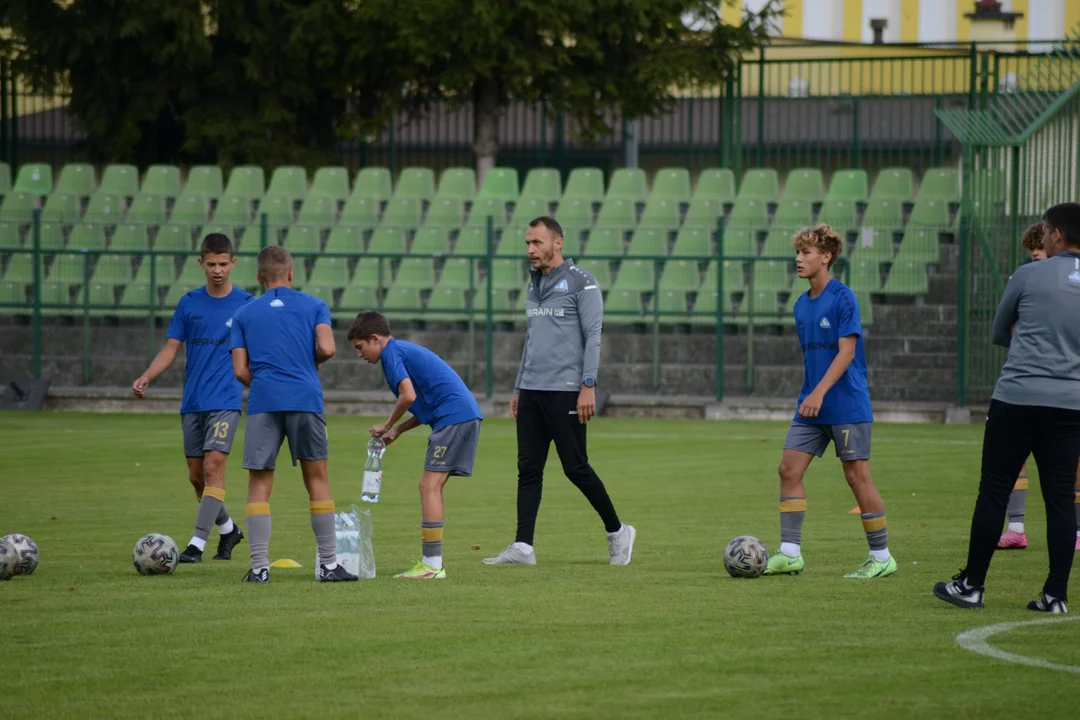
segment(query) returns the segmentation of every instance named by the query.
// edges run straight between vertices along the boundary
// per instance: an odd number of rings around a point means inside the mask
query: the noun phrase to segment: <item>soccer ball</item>
[[[8,580],[16,574],[16,567],[19,561],[17,552],[10,542],[5,539],[0,539],[0,581],[4,581]]]
[[[136,570],[143,575],[171,574],[175,569],[179,560],[179,550],[173,539],[166,535],[158,533],[151,533],[142,537],[135,546],[133,553],[133,563]]]
[[[6,541],[15,549],[18,559],[15,569],[15,575],[29,575],[33,573],[38,565],[39,557],[39,551],[35,542],[27,536],[19,534],[9,534],[2,539]]]
[[[725,568],[732,577],[741,578],[756,578],[761,576],[765,569],[768,562],[768,555],[767,550],[763,543],[755,537],[749,536],[739,536],[730,541],[724,550],[723,561]]]

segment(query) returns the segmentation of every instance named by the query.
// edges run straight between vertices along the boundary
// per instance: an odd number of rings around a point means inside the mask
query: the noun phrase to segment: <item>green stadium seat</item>
[[[392,227],[415,228],[420,225],[421,217],[421,199],[407,196],[395,196],[387,205],[383,216],[382,225]]]
[[[523,261],[515,259],[497,259],[492,261],[493,287],[497,289],[508,290],[521,290],[525,283],[524,278]]]
[[[140,191],[141,193],[172,198],[179,196],[181,189],[181,177],[179,168],[172,165],[152,165],[146,171]]]
[[[876,263],[890,262],[894,254],[893,230],[889,228],[875,228],[865,224],[854,243],[850,244],[846,249],[845,255],[861,260],[872,261]]]
[[[818,203],[823,201],[826,193],[821,169],[801,167],[791,170],[787,176],[783,193],[783,199],[800,199],[812,203]]]
[[[181,276],[174,285],[169,286],[162,304],[163,308],[174,309],[185,295],[193,290],[197,289],[200,285],[193,285],[185,282],[185,279]]]
[[[648,197],[647,182],[645,172],[639,168],[621,168],[614,171],[611,178],[606,196],[608,200],[617,198],[635,203],[644,203]]]
[[[743,298],[740,307],[739,315],[735,319],[738,324],[743,324],[748,321],[756,326],[770,326],[784,324],[784,318],[781,314],[781,307],[778,290],[774,289],[755,289],[753,293],[747,292]]]
[[[469,214],[468,225],[472,227],[486,227],[488,216],[492,218],[493,228],[500,229],[506,226],[506,209],[504,200],[498,197],[478,195]]]
[[[881,292],[881,279],[879,263],[877,260],[866,259],[856,256],[851,263],[845,283],[856,293],[876,293]]]
[[[602,290],[610,289],[613,284],[613,275],[611,271],[611,262],[607,260],[587,259],[583,262],[576,265],[588,271],[593,277]]]
[[[894,167],[881,170],[876,179],[870,196],[870,200],[883,200],[887,199],[899,202],[910,202],[914,196],[914,183],[912,171],[908,168]]]
[[[527,256],[527,250],[525,240],[527,228],[514,228],[503,231],[496,252],[497,255],[521,258]]]
[[[822,206],[819,217],[819,221],[829,225],[843,236],[847,233],[855,231],[858,226],[858,215],[855,201],[850,199],[827,199]]]
[[[224,192],[223,174],[219,165],[199,165],[191,167],[188,173],[187,181],[182,191],[181,195],[196,195],[216,200],[222,196]]]
[[[634,232],[626,255],[647,255],[652,256],[668,254],[668,231],[654,228],[641,227]]]
[[[111,224],[119,223],[123,220],[124,208],[124,199],[122,195],[108,193],[103,189],[91,197],[83,217],[83,221]],[[11,200],[11,195],[4,203],[4,209]],[[4,212],[0,210],[0,216]]]
[[[701,283],[701,276],[698,266],[698,262],[693,260],[678,260],[672,259],[665,262],[660,281],[660,289],[665,290],[679,290],[692,291],[697,290]]]
[[[558,207],[555,217],[561,225],[574,225],[588,229],[593,226],[593,216],[592,201],[586,198],[575,198],[565,195]]]
[[[623,255],[625,251],[624,245],[625,231],[621,228],[596,227],[590,233],[583,254],[587,256],[608,255]]]
[[[26,289],[26,285],[22,283],[4,282],[0,282],[0,315],[14,315],[29,314],[27,307],[29,301]]]
[[[477,190],[475,170],[468,167],[448,167],[441,174],[436,198],[455,199],[461,201],[472,201],[476,196]]]
[[[908,259],[898,255],[890,269],[881,293],[888,295],[920,296],[928,294],[928,277],[925,263],[912,259]]]
[[[558,169],[546,167],[531,168],[526,175],[519,202],[525,198],[534,198],[549,202],[557,202],[562,196],[561,177]]]
[[[383,301],[383,308],[387,315],[391,316],[393,320],[418,320],[423,318],[424,312],[421,289],[416,287],[395,285],[387,291]]]
[[[124,164],[113,164],[106,167],[102,176],[100,187],[93,195],[99,193],[131,198],[139,192],[139,171],[134,165]]]
[[[665,199],[680,203],[689,203],[692,196],[689,170],[684,168],[666,167],[658,170],[654,176],[650,199]]]
[[[614,197],[605,200],[597,218],[596,227],[634,228],[637,223],[636,213],[634,202],[630,199]]]
[[[454,249],[454,254],[469,255],[486,255],[488,251],[488,240],[486,227],[470,227],[468,228],[463,228],[458,235]],[[492,238],[493,245],[497,246],[499,242],[494,238]]]
[[[925,198],[935,198],[950,203],[958,203],[961,198],[960,173],[956,168],[944,167],[936,167],[927,171],[923,177],[918,192],[917,200]]]
[[[24,242],[24,238],[23,225],[16,221],[0,221],[0,248],[18,248],[23,246]]]
[[[867,174],[863,169],[842,169],[836,171],[833,175],[825,197],[825,201],[840,200],[846,200],[856,203],[865,202],[869,196],[869,186]]]
[[[653,304],[658,312],[662,322],[674,323],[683,323],[689,321],[687,290],[663,289],[654,298]]]
[[[802,198],[786,197],[780,200],[773,218],[772,226],[775,228],[796,229],[809,226],[812,222],[813,214],[811,202]]]
[[[133,277],[133,269],[132,256],[122,255],[103,255],[98,257],[92,276],[95,283],[106,285],[125,285],[131,282]]]
[[[608,292],[604,305],[604,321],[605,325],[641,323],[646,320],[640,291],[625,289],[613,289]]]
[[[204,286],[207,282],[205,272],[199,262],[199,258],[195,257],[190,257],[183,260],[180,274],[174,286],[180,286],[192,288]]]
[[[656,276],[654,260],[628,259],[622,261],[615,281],[614,290],[633,290],[650,292],[655,288]]]
[[[293,222],[293,199],[281,196],[271,196],[268,194],[260,204],[256,218],[257,222],[261,222],[261,217],[265,214],[269,225],[274,226],[291,225]]]
[[[80,253],[66,253],[53,256],[48,273],[48,282],[61,283],[69,285],[81,285],[86,278],[87,255]]]
[[[128,223],[128,224],[117,225],[112,238],[111,245],[112,249],[121,250],[146,251],[150,248],[148,229],[145,225]]]
[[[282,244],[291,254],[304,253],[321,253],[322,239],[319,228],[308,225],[294,225],[287,230]]]
[[[718,307],[718,295],[715,289],[707,289],[703,287],[697,294],[690,320],[691,324],[710,325],[716,325]],[[731,299],[731,293],[725,288],[721,311],[725,316],[733,313],[733,305]]]
[[[88,198],[95,193],[97,184],[96,171],[92,165],[81,163],[71,163],[63,166],[54,193],[64,193],[73,195],[79,198]]]
[[[308,194],[307,172],[303,167],[295,166],[281,166],[274,169],[265,197],[268,200],[272,198],[277,199],[283,199],[291,202],[302,201]]]
[[[578,167],[571,171],[566,184],[563,195],[563,201],[571,199],[577,199],[589,204],[602,202],[605,195],[604,186],[604,177],[602,171],[594,167]]]
[[[673,256],[702,256],[713,257],[713,251],[712,230],[708,228],[684,227],[677,235],[672,252]]]
[[[780,256],[793,257],[795,253],[792,244],[793,232],[787,229],[773,229],[767,236],[762,249],[761,255],[767,257],[776,257]]]
[[[463,225],[465,215],[464,202],[461,198],[446,196],[435,197],[429,206],[424,219],[424,225],[440,229],[451,228],[458,228]]]
[[[869,293],[861,292],[856,292],[856,301],[858,305],[860,318],[860,322],[863,327],[871,327],[873,324],[873,304]]]
[[[741,261],[723,260],[723,289],[725,293],[740,292],[746,288],[744,265]],[[717,261],[710,261],[707,266],[704,278],[701,285],[701,291],[716,290],[717,281]]]
[[[374,309],[379,306],[378,297],[378,291],[373,287],[352,285],[345,288],[340,296],[337,310],[332,310],[331,317],[335,320],[352,320],[360,312]]]
[[[511,289],[499,289],[493,288],[491,305],[492,309],[492,319],[496,322],[512,322],[515,316],[511,299]],[[482,287],[475,290],[472,296],[472,317],[476,323],[486,323],[486,316],[488,304],[487,287]]]
[[[427,308],[428,312],[425,319],[431,322],[446,323],[464,321],[468,319],[466,289],[440,286],[434,289],[429,297]]]
[[[154,285],[159,288],[170,285],[176,280],[176,264],[173,256],[158,256],[144,256],[136,272],[134,284],[139,285]],[[151,273],[152,269],[154,274],[151,283]],[[234,284],[237,281],[233,277]]]
[[[745,256],[758,254],[757,241],[757,230],[738,227],[726,229],[721,238],[719,246],[724,256]]]
[[[266,230],[267,237],[264,242],[262,235],[263,231],[260,222],[253,222],[244,227],[234,230],[237,234],[237,243],[242,243],[247,251],[255,252],[266,246],[277,244],[277,229],[272,226],[268,226]]]
[[[43,307],[42,314],[47,316],[72,315],[75,310],[72,302],[71,291],[71,285],[64,282],[50,281],[42,284],[39,295],[41,304],[48,307]]]
[[[379,222],[379,200],[355,194],[347,200],[339,220],[339,225],[368,229],[376,227]]]
[[[367,252],[371,254],[408,254],[408,233],[404,228],[396,227],[382,226],[373,233]]]
[[[34,283],[34,268],[32,255],[26,253],[11,255],[4,277],[4,281],[7,282],[29,285]],[[41,279],[45,277],[44,269],[42,266]]]
[[[53,192],[53,173],[51,165],[40,163],[32,163],[20,165],[12,193],[26,193],[38,197],[47,196]]]
[[[793,279],[790,273],[790,261],[783,261],[761,260],[752,263],[751,276],[752,280],[751,287],[755,290],[767,290],[786,291],[790,289],[793,283]]]
[[[119,307],[115,314],[120,316],[133,317],[149,315],[149,306],[158,306],[156,291],[160,289],[160,285],[155,290],[148,284],[137,284],[133,283],[126,286],[123,290],[120,298]]]
[[[206,196],[191,194],[184,194],[177,199],[170,215],[170,222],[181,222],[196,225],[202,225],[210,219],[210,205],[209,200]]]
[[[67,247],[72,250],[83,250],[98,251],[105,250],[107,245],[107,236],[105,226],[92,223],[81,223],[72,228]]]
[[[178,253],[184,253],[192,251],[192,226],[181,223],[169,223],[159,228],[154,240],[154,248],[156,252]]]
[[[414,167],[408,167],[403,169],[399,176],[397,186],[393,196],[396,199],[411,199],[429,201],[435,196],[435,180],[432,168]]]
[[[367,167],[360,170],[355,179],[352,197],[360,197],[387,200],[393,195],[393,187],[391,175],[388,169],[384,167]]]
[[[81,214],[81,201],[79,196],[71,193],[57,191],[50,195],[46,200],[42,214],[42,221],[71,224],[78,221]]]
[[[251,202],[248,198],[234,195],[223,197],[218,203],[213,214],[213,223],[218,224],[227,224],[235,226],[246,226],[252,221]]]
[[[33,194],[22,192],[11,192],[4,199],[3,204],[0,208],[0,219],[27,223],[31,222],[33,210],[37,208],[37,199]]]
[[[576,257],[581,254],[583,245],[582,240],[584,229],[579,227],[569,226],[562,226],[564,235],[563,242],[562,254],[565,259]]]
[[[902,203],[895,199],[883,199],[877,198],[870,201],[867,205],[863,219],[863,225],[880,228],[899,229],[903,223],[903,210]]]
[[[127,214],[127,222],[149,225],[156,225],[163,224],[166,220],[166,210],[164,196],[141,193],[133,199]]]
[[[534,196],[530,197],[522,196],[515,205],[509,227],[526,227],[535,219],[542,216],[547,216],[550,212],[548,199]],[[588,213],[591,217],[591,208]]]
[[[769,228],[767,203],[761,198],[745,197],[740,195],[728,219],[727,228],[740,228],[758,230],[763,230]]]
[[[331,310],[331,318],[333,318],[332,312],[335,304],[334,299],[335,292],[333,288],[325,286],[316,285],[310,282],[305,288],[304,292],[321,300],[326,303]]]
[[[418,230],[414,238],[410,253],[414,255],[444,255],[449,254],[450,243],[447,229],[442,227],[425,227]]]
[[[779,197],[779,184],[777,170],[770,168],[757,168],[748,170],[744,175],[737,198],[741,200],[754,199],[766,202],[775,202]]]
[[[717,229],[720,220],[724,215],[724,202],[715,198],[703,197],[699,196],[694,198],[690,204],[684,220],[684,227],[704,228],[710,231]]]
[[[662,228],[675,230],[679,228],[680,222],[680,214],[678,201],[672,199],[654,198],[648,201],[641,217],[640,226],[650,228]]]
[[[255,290],[259,287],[258,277],[257,258],[253,256],[243,256],[237,258],[232,272],[230,278],[234,285],[250,290]]]
[[[224,191],[224,198],[239,198],[249,200],[261,199],[265,194],[265,175],[262,167],[254,165],[235,166],[230,173],[228,181]]]
[[[928,227],[939,228],[943,231],[947,230],[950,224],[948,201],[944,199],[931,196],[921,196],[915,203],[908,221],[909,226]]]
[[[732,203],[736,197],[736,184],[733,172],[726,168],[709,168],[702,171],[699,176],[693,199],[709,199],[718,201],[722,203]]]
[[[350,284],[348,261],[344,258],[324,258],[316,259],[310,278],[310,285],[332,288],[344,288]]]
[[[319,196],[312,194],[303,203],[297,220],[297,224],[321,227],[330,227],[334,225],[337,213],[337,200],[330,196]]]
[[[446,288],[459,288],[466,289],[470,287],[470,268],[473,262],[465,258],[448,258],[443,266],[437,287]],[[478,287],[482,286],[479,271],[473,270],[472,285]]]
[[[350,195],[348,170],[344,167],[338,166],[326,166],[317,169],[313,178],[310,196],[328,198],[334,201],[344,202]]]
[[[940,245],[938,237],[939,233],[937,228],[914,227],[909,225],[902,239],[896,261],[907,260],[915,261],[927,264],[940,264]]]
[[[0,162],[0,198],[1,198],[11,192],[12,186],[11,166],[6,162]]]
[[[360,254],[365,251],[365,240],[363,228],[339,225],[331,230],[323,253]]]
[[[40,249],[47,251],[54,251],[63,249],[66,245],[65,238],[62,225],[58,223],[42,223],[39,232]],[[33,247],[32,229],[28,234],[26,246],[29,249]]]

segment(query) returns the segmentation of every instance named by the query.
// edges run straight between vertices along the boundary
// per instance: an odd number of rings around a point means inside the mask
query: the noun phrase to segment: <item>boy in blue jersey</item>
[[[809,281],[809,290],[797,299],[793,310],[804,359],[804,380],[798,401],[798,408],[786,437],[779,471],[781,544],[779,550],[770,557],[765,575],[800,574],[805,566],[800,547],[807,500],[802,478],[814,456],[821,457],[831,441],[842,463],[844,475],[858,503],[870,553],[861,567],[843,577],[861,579],[889,576],[898,568],[888,549],[885,507],[869,473],[872,415],[859,311],[855,295],[847,286],[830,276],[830,267],[843,250],[843,242],[830,226],[822,225],[797,232],[793,240],[799,277]]]
[[[397,401],[386,422],[370,428],[371,437],[382,437],[388,446],[404,433],[422,424],[431,426],[424,469],[419,486],[422,510],[422,558],[410,569],[394,577],[406,579],[444,579],[446,575],[442,557],[442,537],[445,524],[443,490],[449,476],[471,476],[483,417],[473,396],[456,372],[436,354],[418,345],[392,338],[388,319],[378,312],[368,311],[359,314],[349,330],[348,337],[359,357],[372,364],[380,362],[386,380]],[[407,410],[413,415],[396,426]]]
[[[234,374],[249,390],[243,466],[250,472],[246,518],[252,565],[243,582],[269,583],[269,546],[271,523],[269,502],[277,456],[284,440],[288,439],[294,467],[299,459],[303,478],[309,497],[310,522],[318,543],[319,577],[322,582],[354,581],[358,579],[337,563],[334,504],[327,475],[328,441],[318,366],[336,354],[328,305],[320,299],[292,289],[293,263],[290,253],[280,246],[265,247],[258,255],[258,279],[266,292],[237,313],[232,326],[231,345]]]
[[[245,537],[225,509],[225,469],[240,417],[242,388],[233,374],[228,342],[234,313],[254,298],[250,294],[231,285],[230,274],[235,262],[231,241],[221,233],[210,233],[203,239],[199,261],[207,276],[205,287],[186,293],[178,303],[166,334],[167,341],[144,374],[134,381],[132,388],[136,398],[142,398],[149,384],[172,365],[182,344],[187,344],[185,378],[180,412],[189,477],[199,503],[193,536],[178,560],[182,563],[200,563],[212,524],[217,524],[220,536],[215,560],[230,560],[233,548]]]

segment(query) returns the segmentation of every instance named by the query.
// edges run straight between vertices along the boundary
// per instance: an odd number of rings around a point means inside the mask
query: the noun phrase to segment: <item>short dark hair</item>
[[[200,250],[201,255],[204,257],[209,254],[227,254],[231,256],[233,253],[233,246],[229,238],[225,234],[215,232],[207,235],[203,238]]]
[[[536,228],[534,227],[543,226],[556,237],[563,238],[563,230],[561,226],[555,218],[548,216],[541,216],[536,218],[529,223],[529,227]]]
[[[1025,229],[1021,237],[1021,241],[1022,245],[1029,253],[1034,251],[1043,249],[1043,228],[1042,223],[1034,223]]]
[[[1043,215],[1043,222],[1052,230],[1060,231],[1067,246],[1074,247],[1080,247],[1080,203],[1069,202],[1058,204],[1049,208]]]
[[[257,258],[257,268],[258,276],[267,283],[279,281],[285,279],[289,272],[293,267],[293,260],[291,255],[284,247],[274,245],[265,247],[261,250]]]
[[[349,342],[359,339],[367,339],[374,335],[390,337],[391,333],[389,321],[384,315],[376,311],[368,311],[359,313],[350,327],[347,336]]]

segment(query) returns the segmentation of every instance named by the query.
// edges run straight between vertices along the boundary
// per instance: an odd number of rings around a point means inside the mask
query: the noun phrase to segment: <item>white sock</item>
[[[780,546],[780,552],[784,555],[790,558],[798,558],[801,554],[800,545],[795,543],[782,542]]]
[[[882,550],[871,550],[870,553],[873,558],[876,562],[882,563],[887,561],[891,556],[889,550],[886,548]]]
[[[525,543],[519,542],[514,542],[513,546],[520,551],[526,554],[533,554],[533,546]]]
[[[206,540],[196,537],[192,537],[188,544],[193,545],[201,551],[205,550]]]
[[[230,533],[234,530],[234,523],[230,517],[226,522],[217,526],[218,530],[221,535],[226,535]]]
[[[624,526],[620,524],[620,528],[616,531],[611,533],[607,533],[607,536],[610,538],[618,535],[623,532]]]
[[[1023,522],[1009,522],[1008,525],[1008,530],[1021,534],[1025,534],[1025,526]]]
[[[335,569],[338,567],[338,563],[336,561],[331,563],[330,563],[323,566],[326,570],[330,571]]]
[[[430,557],[424,556],[421,561],[430,568],[436,570],[441,570],[443,566],[443,561],[441,556]]]

